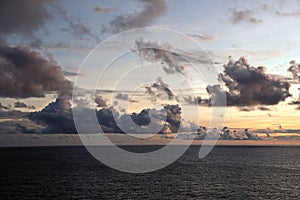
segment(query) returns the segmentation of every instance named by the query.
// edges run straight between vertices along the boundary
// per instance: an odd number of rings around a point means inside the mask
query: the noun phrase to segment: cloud
[[[300,16],[300,11],[291,12],[287,12],[277,11],[276,12],[275,11],[276,15],[283,17],[289,17]]]
[[[220,139],[225,140],[255,140],[259,139],[257,135],[253,133],[252,133],[247,129],[242,130],[244,131],[239,130],[235,130],[231,131],[228,127],[224,127],[221,134],[220,135]]]
[[[123,127],[125,126],[126,130],[132,133],[139,133],[139,128],[137,131],[136,127],[128,127],[128,124],[130,124],[128,120],[132,119],[135,123],[137,125],[142,128],[144,134],[145,133],[153,133],[151,126],[147,126],[151,121],[151,125],[157,126],[163,128],[158,132],[162,134],[171,133],[175,133],[178,131],[181,121],[181,108],[177,105],[165,105],[163,109],[159,110],[153,109],[144,109],[139,113],[125,114],[120,116],[119,120]],[[162,113],[166,112],[166,116]],[[150,117],[151,114],[151,119]]]
[[[260,106],[256,108],[259,110],[264,111],[270,111],[270,109],[264,106]]]
[[[27,108],[28,107],[26,103],[18,101],[14,103],[14,107],[17,108]]]
[[[241,107],[240,106],[239,111],[247,112],[252,111],[255,109],[252,107]]]
[[[141,59],[144,59],[151,62],[160,62],[162,65],[165,64],[168,66],[163,66],[163,70],[168,74],[177,73],[185,74],[186,63],[183,62],[185,61],[182,54],[176,53],[175,52],[175,51],[170,45],[166,43],[162,44],[158,42],[152,41],[145,42],[143,39],[140,39],[135,41],[135,51],[137,52]]]
[[[245,23],[254,24],[258,24],[263,22],[262,20],[255,17],[254,18],[254,13],[253,11],[248,9],[242,10],[232,9],[231,12],[230,21],[235,24],[240,23],[247,22]]]
[[[114,9],[110,8],[104,8],[100,6],[96,6],[94,9],[95,12],[99,12],[103,13],[108,14]]]
[[[291,62],[290,60],[290,68],[289,66],[288,71],[292,73],[294,80],[296,80],[300,82],[300,66],[296,61],[292,60]]]
[[[63,93],[65,94],[70,93],[71,87],[71,83],[65,79],[62,73],[61,67],[53,60],[49,60],[41,56],[41,54],[35,51],[32,51],[28,48],[24,46],[18,46],[14,47],[5,45],[0,45],[0,96],[3,97],[17,98],[40,97],[44,97],[46,92],[57,92],[61,94]]]
[[[8,106],[3,105],[0,101],[0,110],[9,110],[11,108]]]
[[[224,81],[230,92],[226,92],[227,104],[229,106],[242,106],[265,105],[273,105],[277,104],[281,101],[283,101],[290,96],[289,91],[290,86],[288,82],[283,81],[274,79],[270,76],[265,73],[265,68],[260,66],[256,67],[250,66],[245,58],[241,57],[240,59],[236,61],[230,60],[224,67],[224,73],[220,74],[220,78]]]
[[[44,25],[44,22],[50,18],[50,16],[46,8],[46,6],[49,1],[47,0],[38,0],[40,1],[32,0],[27,0],[26,3],[22,2],[18,0],[2,0],[0,3],[0,33],[3,34],[13,34],[11,33],[28,35],[39,29],[40,27]]]
[[[55,102],[52,102],[43,109],[41,111],[30,113],[28,116],[29,119],[40,124],[44,125],[46,128],[41,131],[44,133],[77,133],[74,122],[72,112],[70,100],[67,98],[57,98]]]
[[[147,125],[151,122],[150,117],[150,112],[152,118],[159,127],[163,123],[162,130],[159,132],[162,133],[177,132],[179,128],[181,121],[181,108],[177,105],[165,105],[163,109],[159,110],[153,109],[144,109],[139,113],[125,114],[121,114],[112,107],[106,107],[99,110],[93,110],[88,108],[87,112],[95,112],[99,123],[102,129],[106,133],[124,133],[117,124],[117,123],[128,125],[127,120],[132,119],[138,126],[142,127],[147,131]],[[45,133],[77,133],[73,118],[71,105],[69,99],[65,98],[57,98],[56,101],[52,102],[40,111],[29,113],[27,116],[30,120],[40,126],[45,127],[34,132]],[[19,127],[22,132],[30,133],[30,127],[20,125]],[[133,133],[141,133],[134,128],[127,127]],[[161,112],[166,112],[166,119],[161,116]],[[115,113],[116,119],[115,121],[113,113]]]
[[[242,130],[240,129],[235,129],[231,130],[230,128],[226,127],[225,127],[220,131],[216,131],[216,133],[213,133],[214,131],[209,130],[204,126],[199,126],[199,127],[196,133],[195,139],[202,140],[211,135],[209,134],[215,134],[217,133],[220,137],[219,136],[219,140],[257,140],[261,139],[256,134],[251,132],[247,129]]]
[[[179,105],[165,105],[164,108],[167,114],[167,117],[166,122],[168,122],[172,131],[173,132],[177,132],[181,123],[181,107],[180,109]]]
[[[106,100],[102,98],[104,97],[100,96],[96,96],[95,101],[95,102],[97,105],[97,107],[107,107]]]
[[[168,84],[167,84],[163,81],[161,77],[158,77],[156,82],[154,83],[150,86],[145,87],[146,89],[146,93],[151,96],[152,101],[156,101],[158,98],[161,99],[167,98],[168,100],[172,100],[176,99],[176,98],[173,92],[169,88]]]
[[[65,28],[60,29],[65,32],[69,32],[72,35],[80,39],[87,37],[96,41],[100,41],[100,39],[97,34],[94,34],[91,30],[86,24],[82,22],[77,18],[72,17],[68,16],[67,12],[62,8],[54,3],[51,3],[52,6],[64,20],[67,24],[67,27]]]
[[[79,74],[77,72],[71,71],[67,71],[65,70],[62,72],[64,76],[69,77],[75,77]]]
[[[141,1],[144,5],[141,11],[137,11],[128,14],[115,16],[112,21],[110,21],[109,25],[105,26],[103,26],[102,31],[103,32],[108,32],[117,33],[128,30],[134,28],[149,26],[150,25],[159,17],[166,11],[166,2],[163,0],[139,0],[140,3]]]
[[[196,97],[195,98],[191,96],[186,96],[188,97],[184,97],[185,102],[189,103],[187,104],[196,105],[200,105],[202,101],[202,98],[200,96]]]
[[[189,36],[197,40],[199,40],[205,42],[212,41],[217,39],[217,37],[213,35],[203,35],[191,34],[187,34],[187,36]]]
[[[129,98],[128,94],[125,94],[119,93],[114,97],[117,99],[127,101],[129,100]]]
[[[250,107],[239,107],[239,111],[249,112],[252,111],[256,110],[265,111],[270,111],[270,109],[264,106],[252,107],[254,106]]]
[[[138,113],[126,114],[121,114],[111,108],[103,108],[96,112],[97,117],[100,124],[104,132],[109,133],[121,133],[123,132],[118,126],[113,116],[113,112],[117,113],[116,115],[118,120],[120,124],[123,124],[126,128],[128,130],[132,133],[140,133],[133,127],[128,127],[128,120],[132,119],[134,123],[145,130],[145,133],[147,133],[147,125],[151,122],[156,124],[160,127],[163,123],[163,127],[159,133],[164,133],[177,132],[179,128],[181,117],[181,108],[177,105],[165,105],[162,110],[150,109],[146,109],[140,110],[142,111]],[[167,114],[165,122],[160,114],[165,111]],[[148,133],[152,133],[150,128]],[[151,118],[149,117],[151,112]],[[151,121],[151,119],[154,120],[155,121]]]

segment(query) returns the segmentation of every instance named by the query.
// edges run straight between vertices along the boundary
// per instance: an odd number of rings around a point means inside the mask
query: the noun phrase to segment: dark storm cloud
[[[107,107],[106,100],[102,98],[104,97],[100,96],[96,96],[95,98],[95,102],[97,105],[97,107]]]
[[[144,87],[146,88],[146,92],[151,98],[154,101],[159,98],[160,99],[164,99],[166,96],[168,100],[172,100],[175,99],[175,96],[167,84],[163,81],[161,77],[160,77],[156,79],[158,80],[150,86]]]
[[[224,73],[220,74],[220,78],[224,81],[230,92],[226,92],[227,104],[229,106],[242,106],[265,105],[275,105],[284,100],[290,96],[289,91],[290,83],[279,80],[276,80],[272,78],[265,73],[265,68],[261,67],[254,67],[249,65],[246,59],[242,57],[237,61],[230,60],[224,67]]]
[[[50,16],[46,8],[46,4],[50,1],[46,0],[27,0],[25,2],[18,0],[0,0],[0,33],[5,34],[13,34],[11,33],[20,34],[31,34],[35,31],[39,29]]]
[[[0,45],[0,96],[3,97],[19,98],[38,97],[44,97],[46,92],[57,92],[66,95],[66,94],[70,95],[71,83],[66,80],[62,74],[61,67],[53,60],[49,60],[42,57],[41,54],[35,51],[32,51],[28,48],[24,46],[19,46],[13,47],[5,45]]]
[[[300,81],[300,66],[297,62],[293,60],[293,61],[290,62],[290,68],[289,66],[288,71],[292,73],[294,79],[298,81]]]
[[[231,12],[230,21],[235,24],[240,23],[244,23],[257,24],[263,22],[263,21],[259,19],[254,16],[256,14],[251,10],[247,9],[243,10],[232,9]]]
[[[109,25],[105,26],[102,28],[102,32],[108,32],[117,33],[128,30],[134,28],[143,27],[151,25],[154,21],[164,13],[166,9],[166,2],[163,0],[140,0],[138,1],[144,4],[144,5],[141,11],[137,11],[128,14],[115,16],[112,21],[110,21]]]

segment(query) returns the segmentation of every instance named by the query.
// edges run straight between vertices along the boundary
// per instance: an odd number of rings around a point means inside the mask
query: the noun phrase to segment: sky
[[[233,0],[201,1],[139,0],[117,1],[71,1],[29,0],[23,5],[19,0],[3,1],[0,10],[0,66],[1,70],[0,87],[1,116],[0,123],[3,132],[50,133],[54,132],[65,133],[75,132],[71,108],[83,106],[97,109],[97,116],[103,119],[102,128],[107,132],[120,132],[117,124],[112,122],[114,113],[120,117],[120,124],[126,124],[126,116],[131,116],[136,124],[143,127],[147,122],[150,110],[159,119],[155,123],[162,125],[164,132],[175,132],[178,128],[176,123],[181,120],[183,125],[188,127],[207,126],[218,123],[229,128],[268,131],[299,132],[300,101],[299,96],[300,67],[299,62],[300,46],[300,0],[243,1]],[[227,105],[222,110],[220,105],[215,107],[214,97],[219,98],[225,97]],[[162,109],[168,112],[166,124],[157,111]],[[143,31],[132,31],[133,28],[152,27]],[[78,95],[71,101],[73,86]],[[129,131],[133,131],[133,127],[127,127]],[[154,50],[163,49],[168,51]]]

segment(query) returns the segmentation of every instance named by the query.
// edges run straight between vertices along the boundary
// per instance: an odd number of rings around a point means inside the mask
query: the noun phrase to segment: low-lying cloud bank
[[[158,126],[163,126],[159,133],[173,133],[177,132],[181,122],[181,108],[177,105],[166,105],[162,110],[150,109],[143,109],[140,113],[124,114],[119,113],[111,107],[107,107],[95,110],[98,121],[104,133],[121,133],[125,132],[117,125],[117,121],[120,124],[127,124],[128,117],[130,117],[136,125],[145,129],[145,132],[147,132],[147,126],[151,121],[150,115],[157,125]],[[29,113],[28,116],[29,119],[39,124],[44,126],[45,128],[40,130],[41,133],[77,133],[77,131],[74,123],[71,105],[68,99],[64,98],[57,98],[56,101],[51,103],[43,109],[41,111]],[[140,133],[133,127],[125,127],[132,133]],[[165,122],[160,113],[166,112],[166,117]],[[117,116],[115,120],[113,113],[118,113],[114,116]],[[25,127],[23,132],[28,132]],[[149,134],[151,131],[149,128]]]

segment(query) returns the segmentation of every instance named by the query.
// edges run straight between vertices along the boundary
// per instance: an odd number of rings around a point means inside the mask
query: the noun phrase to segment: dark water
[[[141,174],[130,174],[117,171],[103,165],[89,155],[83,147],[47,147],[25,148],[0,148],[0,199],[214,199],[218,198],[239,199],[300,199],[300,147],[215,147],[208,157],[200,160],[197,156],[199,148],[195,146],[190,148],[182,158],[166,168],[151,173]],[[130,147],[135,149],[139,147]]]

